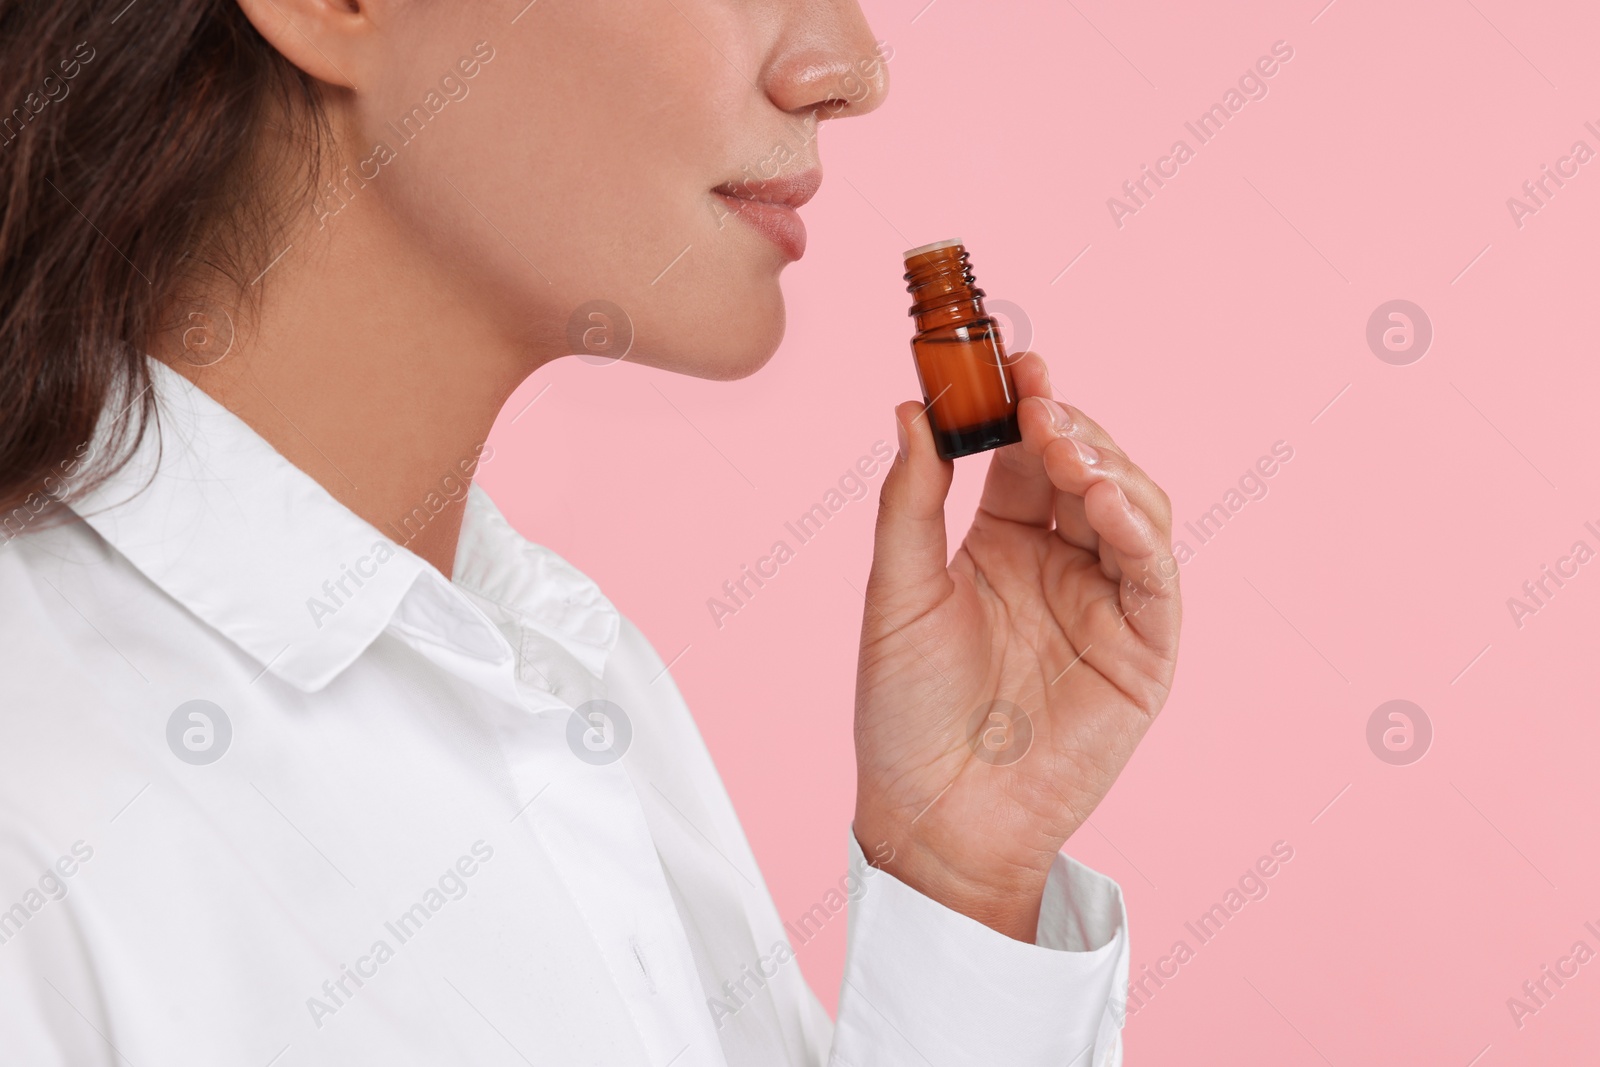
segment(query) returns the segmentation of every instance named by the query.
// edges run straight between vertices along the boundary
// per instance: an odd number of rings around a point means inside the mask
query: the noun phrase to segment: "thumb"
[[[953,463],[938,457],[929,420],[922,404],[913,401],[900,404],[894,409],[901,449],[883,482],[875,534],[874,558],[867,595],[883,610],[892,605],[897,609],[921,613],[944,599],[949,592],[948,555],[943,505],[953,480]]]

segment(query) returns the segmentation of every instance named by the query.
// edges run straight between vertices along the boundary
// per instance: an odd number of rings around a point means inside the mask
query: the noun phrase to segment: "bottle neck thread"
[[[970,257],[962,245],[956,244],[909,257],[905,260],[907,289],[913,301],[908,314],[915,317],[919,328],[927,328],[936,324],[952,324],[984,317],[986,313],[982,303],[984,292],[975,286],[975,278],[970,267]]]

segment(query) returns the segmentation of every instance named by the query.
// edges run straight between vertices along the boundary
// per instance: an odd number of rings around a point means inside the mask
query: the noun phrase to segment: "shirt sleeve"
[[[849,911],[845,967],[829,1067],[923,1067],[945,1063],[1005,1064],[1009,1067],[1121,1067],[1122,995],[1128,980],[1129,942],[1125,907],[1118,883],[1059,853],[1048,876],[1036,942],[1030,945],[1010,938],[917,892],[886,871],[869,866],[852,831],[849,844],[852,869],[865,887]]]

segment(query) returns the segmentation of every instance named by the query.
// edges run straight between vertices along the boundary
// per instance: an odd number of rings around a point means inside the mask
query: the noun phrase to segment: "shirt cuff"
[[[1010,938],[917,892],[884,870],[869,866],[853,832],[849,834],[850,869],[860,890],[849,910],[846,957],[831,1063],[835,1067],[927,1067],[932,1064],[1005,1064],[1009,1067],[1121,1067],[1122,994],[1128,982],[1129,940],[1124,902],[1118,883],[1059,853],[1047,878],[1036,942],[1031,945]]]

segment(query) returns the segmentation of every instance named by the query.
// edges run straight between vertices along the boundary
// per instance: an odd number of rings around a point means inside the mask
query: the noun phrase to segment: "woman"
[[[724,791],[663,663],[594,585],[549,551],[523,541],[470,481],[501,405],[530,373],[568,353],[573,313],[597,300],[627,310],[637,362],[710,379],[751,375],[772,355],[784,327],[778,276],[805,244],[797,212],[819,181],[815,123],[871,112],[887,91],[882,56],[853,0],[474,0],[174,0],[166,3],[0,2],[5,119],[0,457],[3,708],[0,730],[0,1040],[8,1064],[1118,1064],[1128,942],[1119,889],[1058,851],[1103,796],[1164,701],[1174,670],[1180,611],[1166,497],[1092,420],[1052,399],[1044,360],[1027,354],[1015,366],[1024,441],[994,453],[979,512],[952,560],[942,510],[952,476],[915,401],[895,408],[899,449],[887,462],[861,641],[857,711],[858,796],[840,895],[850,899],[849,955],[835,1027],[807,988]]]

